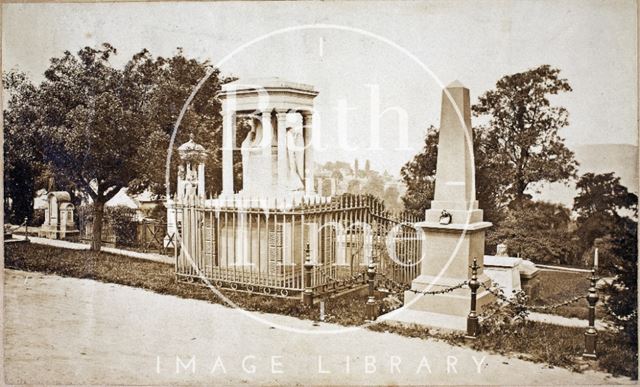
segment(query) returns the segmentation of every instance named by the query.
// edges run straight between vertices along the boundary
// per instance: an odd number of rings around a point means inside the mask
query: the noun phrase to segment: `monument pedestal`
[[[475,257],[481,267],[483,263],[485,230],[492,225],[488,222],[477,222],[469,224],[454,224],[444,225],[432,222],[422,222],[415,225],[425,231],[425,240],[421,272],[422,274],[412,281],[411,291],[404,291],[404,307],[387,315],[383,320],[417,324],[440,329],[458,331],[466,331],[466,320],[470,310],[471,290],[466,286],[443,294],[421,294],[413,291],[436,291],[456,286],[470,278],[472,273],[470,267]],[[477,313],[481,313],[485,306],[495,301],[495,297],[481,286],[477,293]],[[492,281],[480,268],[478,272],[478,281],[489,287]],[[429,210],[435,212],[440,210]]]

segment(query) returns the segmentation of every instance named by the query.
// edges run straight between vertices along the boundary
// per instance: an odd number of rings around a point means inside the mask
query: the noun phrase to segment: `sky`
[[[320,148],[315,151],[316,162],[337,160],[370,159],[372,168],[398,175],[401,167],[422,149],[425,132],[429,125],[439,126],[442,86],[458,80],[470,89],[472,104],[484,92],[493,88],[500,77],[546,64],[559,68],[574,90],[553,98],[551,102],[568,108],[570,125],[560,131],[569,147],[586,144],[637,144],[637,107],[636,6],[634,1],[458,1],[412,2],[209,2],[21,4],[2,4],[2,68],[25,71],[38,82],[52,57],[107,41],[118,49],[118,55],[111,62],[120,67],[135,53],[146,47],[153,55],[170,56],[181,46],[185,55],[218,64],[223,74],[243,79],[274,77],[314,85],[319,94],[315,101],[317,115],[313,123],[320,136]],[[372,147],[371,133],[374,120],[379,122],[379,148]],[[341,122],[337,109],[341,104],[349,109]],[[406,112],[407,124],[403,125],[398,111]],[[408,141],[406,145],[399,143],[405,129]],[[338,146],[340,139],[349,146]]]

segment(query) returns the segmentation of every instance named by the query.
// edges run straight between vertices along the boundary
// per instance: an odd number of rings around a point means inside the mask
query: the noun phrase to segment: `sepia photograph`
[[[1,3],[3,260],[2,383],[9,385],[589,385],[638,384],[638,0],[193,1],[6,1]]]

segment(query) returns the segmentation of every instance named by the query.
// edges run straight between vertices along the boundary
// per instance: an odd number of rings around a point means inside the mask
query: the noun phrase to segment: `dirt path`
[[[580,374],[561,369],[452,346],[438,341],[416,339],[365,330],[336,334],[300,334],[262,324],[228,307],[155,294],[139,289],[92,281],[5,270],[5,373],[7,383],[63,384],[92,383],[127,384],[225,383],[376,384],[410,383],[414,384],[487,383],[530,384],[577,384],[626,383],[628,379],[611,377],[602,373],[587,372]],[[274,324],[297,328],[335,330],[340,328],[330,324],[314,327],[311,322],[283,316],[259,314]]]

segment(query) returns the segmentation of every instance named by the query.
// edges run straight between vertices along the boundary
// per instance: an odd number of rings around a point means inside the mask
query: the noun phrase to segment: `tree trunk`
[[[99,198],[94,201],[94,214],[92,232],[91,251],[100,251],[102,243],[102,238],[101,238],[103,223],[104,208],[105,202],[103,198]]]

